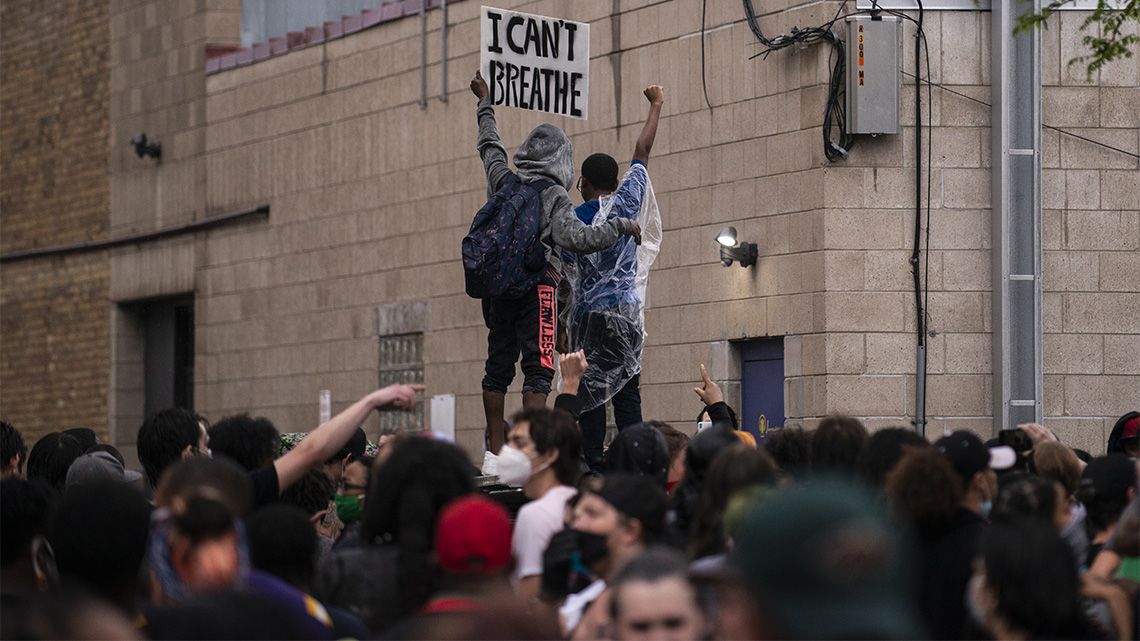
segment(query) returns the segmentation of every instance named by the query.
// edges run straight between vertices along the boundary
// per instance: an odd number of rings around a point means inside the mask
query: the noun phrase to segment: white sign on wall
[[[481,12],[480,70],[489,87],[491,100],[494,105],[551,113],[581,119],[587,119],[589,96],[589,24],[483,6]]]
[[[450,394],[433,396],[431,400],[431,432],[451,442],[455,441],[456,424],[455,419],[455,394]]]

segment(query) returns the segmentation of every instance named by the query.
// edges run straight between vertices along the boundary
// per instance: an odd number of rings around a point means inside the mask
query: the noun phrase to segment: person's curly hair
[[[930,447],[929,443],[912,429],[903,427],[893,427],[879,430],[870,436],[856,459],[856,471],[859,477],[878,488],[882,488],[889,473],[905,454],[908,448]]]
[[[766,434],[763,444],[763,449],[771,456],[781,473],[794,478],[802,475],[810,470],[811,460],[811,434],[801,428],[795,427],[786,427],[781,429],[771,430]]]
[[[302,510],[309,518],[328,508],[329,504],[336,492],[336,487],[331,479],[326,475],[324,471],[318,468],[309,471],[286,489],[280,493],[280,502],[292,505]]]
[[[813,473],[854,474],[857,460],[868,438],[868,432],[860,420],[851,416],[833,415],[823,419],[815,430],[811,431],[811,465]]]
[[[958,509],[963,495],[963,490],[958,476],[954,469],[942,454],[934,448],[917,448],[909,450],[887,476],[885,493],[896,515],[909,522],[920,532],[936,531],[951,519]]]
[[[364,542],[398,546],[401,552],[398,571],[404,612],[409,615],[422,606],[434,588],[433,574],[430,559],[433,548],[437,515],[444,506],[456,498],[474,492],[475,470],[463,452],[454,445],[427,437],[410,437],[389,444],[393,449],[389,457],[373,471],[361,525],[361,537]]]

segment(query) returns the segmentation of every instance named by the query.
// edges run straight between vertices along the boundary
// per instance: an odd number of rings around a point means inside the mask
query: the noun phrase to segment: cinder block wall
[[[101,2],[70,4],[15,0],[0,5],[0,220],[0,252],[6,253],[103,238],[107,235],[109,203],[108,166],[109,41],[108,4]],[[86,425],[107,438],[107,393],[109,373],[109,316],[106,305],[110,274],[106,251],[60,257],[34,258],[0,265],[0,416],[20,429],[30,446],[46,432]]]
[[[901,134],[894,136],[860,137],[848,161],[824,167],[824,232],[828,281],[826,334],[804,337],[804,374],[815,374],[816,393],[822,384],[828,410],[864,415],[872,425],[906,425],[913,419],[916,388],[916,317],[910,259],[914,244],[915,206],[915,85],[913,75],[904,75],[900,106]],[[988,435],[992,428],[990,344],[990,112],[988,106],[934,87],[929,95],[923,86],[923,218],[929,181],[930,251],[920,266],[929,291],[927,351],[927,435],[936,438],[945,430],[971,429]],[[931,81],[985,103],[990,103],[989,12],[926,12],[923,22],[929,46]],[[903,29],[902,63],[905,73],[914,74],[915,25],[907,20]]]
[[[216,214],[206,203],[205,146],[206,133],[205,60],[210,47],[235,47],[240,40],[240,0],[212,0],[208,3],[165,0],[119,0],[112,2],[109,16],[112,57],[110,111],[111,226],[116,236],[174,229]],[[200,318],[202,301],[198,296],[196,257],[203,240],[191,233],[117,248],[111,251],[111,283],[107,316],[112,326],[112,340],[106,358],[113,362],[109,411],[114,441],[126,452],[134,453],[137,430],[144,417],[143,328],[131,305],[142,300],[195,294],[195,316]],[[139,132],[162,145],[162,159],[139,158],[129,140]],[[195,381],[206,376],[200,364],[196,364]],[[195,342],[201,346],[200,334],[196,333]]]
[[[738,3],[709,3],[705,43],[710,111],[703,102],[699,2],[623,2],[619,18],[605,0],[505,2],[506,7],[591,21],[591,119],[560,122],[573,137],[578,159],[597,150],[628,158],[646,110],[641,88],[654,82],[666,85],[667,103],[650,167],[667,232],[651,281],[642,391],[647,415],[689,426],[695,411],[696,363],[711,362],[722,381],[734,376],[724,341],[785,334],[788,420],[809,425],[828,412],[850,412],[876,425],[907,423],[913,410],[914,317],[909,271],[913,212],[913,85],[903,88],[903,134],[862,140],[846,164],[829,165],[821,155],[820,130],[827,75],[827,51],[820,47],[747,61],[758,48]],[[419,108],[419,21],[412,17],[206,78],[201,179],[194,193],[208,212],[271,204],[269,222],[204,233],[193,248],[198,333],[196,405],[211,418],[246,409],[271,417],[283,431],[309,429],[316,421],[318,390],[331,388],[336,411],[377,384],[376,305],[426,301],[425,379],[432,393],[456,393],[460,441],[474,453],[482,440],[479,386],[486,339],[477,303],[463,295],[457,245],[486,194],[475,148],[474,100],[466,87],[478,61],[478,2],[461,2],[450,7],[447,102],[440,101],[439,10],[429,11],[428,108]],[[1099,451],[1105,425],[1134,398],[1140,384],[1135,357],[1136,267],[1137,166],[1073,140],[1050,139],[1046,131],[1046,167],[1096,173],[1099,200],[1095,207],[1046,196],[1047,414],[1069,441]],[[934,151],[930,315],[930,428],[991,430],[989,342],[989,108],[934,88]],[[1072,108],[1050,106],[1079,91],[1085,127],[1133,151],[1137,144],[1134,105],[1136,61],[1124,62],[1085,86],[1062,78],[1069,55],[1051,36],[1077,38],[1054,27],[1048,32],[1045,123],[1068,128]],[[988,13],[927,13],[934,81],[989,103]],[[727,223],[761,246],[761,262],[755,270],[720,267],[712,235]],[[831,19],[836,3],[763,7],[762,27],[773,34]],[[1075,271],[1054,266],[1053,251],[1097,261],[1099,275],[1071,294],[1055,284]],[[1102,356],[1096,372],[1070,372],[1082,359],[1055,355],[1057,338],[1099,344]],[[542,117],[504,109],[498,113],[503,139],[511,150]],[[1090,310],[1091,301],[1122,306],[1118,321]],[[912,38],[904,34],[908,72]],[[1056,189],[1055,176],[1046,175],[1046,192]]]
[[[206,214],[202,156],[205,124],[205,60],[208,46],[234,43],[237,33],[235,7],[240,7],[240,0],[224,0],[209,3],[148,0],[121,0],[111,3],[111,132],[110,147],[112,224],[116,234],[147,232],[197,220]],[[162,145],[162,159],[139,158],[129,141],[139,132]],[[233,21],[221,21],[225,16],[235,16]]]
[[[1106,438],[1119,415],[1140,405],[1140,164],[1135,158],[1094,145],[1054,130],[1043,129],[1043,239],[1045,410],[1048,425],[1075,442],[1094,448]],[[1050,29],[1042,33],[1046,58],[1043,68],[1043,123],[1137,154],[1140,148],[1140,57],[1120,60],[1087,77],[1085,65],[1068,61],[1085,53],[1079,26],[1087,14],[1067,12],[1051,20]]]
[[[1140,60],[1117,61],[1086,79],[1085,66],[1068,61],[1084,53],[1079,27],[1087,12],[1058,12],[1043,32],[1043,229],[1045,420],[1067,443],[1099,453],[1116,418],[1140,402],[1140,344],[1137,321],[1140,304],[1140,231],[1137,227],[1140,186],[1138,160],[1048,128],[1053,126],[1136,154],[1140,119]],[[787,339],[802,342],[803,366],[804,388],[826,398],[826,409],[866,416],[871,426],[909,422],[914,407],[915,317],[908,259],[914,242],[914,80],[907,76],[900,107],[904,129],[902,135],[861,139],[848,162],[824,167],[824,232],[826,276],[825,333]],[[935,127],[923,144],[933,144],[929,286],[928,389],[928,435],[937,437],[944,430],[971,429],[988,435],[992,430],[990,310],[991,271],[990,244],[990,15],[983,12],[926,12],[932,80],[953,91],[934,87],[932,107],[923,106]],[[904,69],[913,74],[914,25],[907,22],[904,34]]]
[[[287,429],[305,429],[312,424],[318,389],[332,388],[335,406],[344,406],[374,385],[377,365],[372,316],[377,303],[428,300],[431,326],[425,340],[426,380],[432,393],[456,393],[460,438],[473,451],[481,441],[479,386],[486,343],[478,303],[463,295],[457,247],[486,192],[475,145],[474,101],[466,86],[477,65],[478,3],[461,3],[451,7],[447,103],[439,101],[438,10],[429,13],[429,107],[419,109],[419,20],[411,18],[319,46],[207,78],[207,186],[209,207],[238,208],[268,200],[274,208],[266,228],[211,234],[205,250],[201,362],[209,373],[200,388],[204,411],[219,415],[253,405]],[[666,85],[667,101],[650,168],[666,227],[665,245],[652,278],[643,382],[647,415],[689,424],[699,407],[690,389],[700,362],[713,363],[717,345],[727,340],[823,330],[822,155],[818,143],[827,52],[811,50],[758,63],[745,60],[756,48],[737,5],[710,2],[706,56],[711,112],[705,105],[701,87],[699,2],[625,2],[621,16],[611,17],[612,2],[508,2],[512,8],[591,21],[591,119],[559,122],[572,134],[578,159],[598,150],[629,159],[647,108],[641,90],[652,82]],[[719,265],[713,235],[724,224],[736,224],[742,238],[762,244],[760,270],[726,270]],[[498,115],[503,138],[512,149],[542,117],[504,108]],[[770,20],[772,30],[825,21],[835,9],[820,5],[779,13]],[[814,416],[825,411],[822,404],[807,408]]]

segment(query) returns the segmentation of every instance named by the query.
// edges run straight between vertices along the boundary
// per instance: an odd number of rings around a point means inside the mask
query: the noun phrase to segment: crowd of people
[[[813,429],[776,428],[759,439],[740,431],[718,385],[707,376],[695,390],[709,420],[693,435],[653,420],[621,429],[605,449],[600,474],[586,461],[574,390],[589,365],[579,353],[561,359],[564,388],[552,408],[527,408],[514,415],[496,478],[486,479],[459,447],[426,433],[387,435],[374,444],[359,427],[372,410],[414,410],[421,387],[396,384],[368,395],[308,434],[283,435],[266,419],[239,414],[213,423],[185,409],[167,409],[145,420],[136,439],[142,474],[128,469],[120,452],[83,427],[42,436],[29,450],[16,427],[1,425],[2,638],[224,639],[853,639],[1136,639],[1140,525],[1136,461],[1140,413],[1122,416],[1101,457],[1067,447],[1042,425],[1023,425],[988,443],[963,430],[929,442],[906,426],[869,432],[855,417],[828,416]],[[520,487],[526,502],[503,501],[486,483]]]

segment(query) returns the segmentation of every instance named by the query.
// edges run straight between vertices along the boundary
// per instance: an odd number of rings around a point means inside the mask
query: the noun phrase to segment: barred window
[[[379,387],[399,383],[422,383],[424,379],[423,340],[423,333],[413,333],[389,336],[380,336],[379,341]],[[380,434],[386,434],[398,431],[411,432],[422,432],[424,421],[424,403],[421,397],[415,412],[380,412]]]

